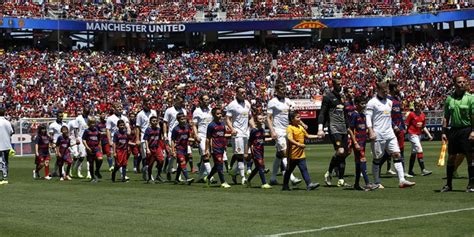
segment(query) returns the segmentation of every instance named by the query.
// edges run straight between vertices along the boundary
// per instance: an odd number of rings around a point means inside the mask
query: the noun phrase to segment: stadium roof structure
[[[474,9],[461,9],[463,10],[447,11],[436,13],[424,13],[402,16],[370,17],[334,18],[327,18],[315,19],[317,18],[278,20],[247,20],[216,22],[193,22],[152,24],[125,22],[77,20],[55,19],[21,18],[9,18],[11,17],[0,18],[0,28],[7,29],[59,30],[64,31],[84,31],[107,32],[159,33],[201,32],[220,31],[238,31],[261,30],[283,30],[306,29],[341,28],[393,27],[459,21],[474,20]]]

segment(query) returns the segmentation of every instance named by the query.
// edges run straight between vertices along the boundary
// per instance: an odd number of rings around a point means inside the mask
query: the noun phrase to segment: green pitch
[[[10,162],[10,184],[0,186],[0,236],[130,236],[135,235],[158,236],[195,235],[246,236],[265,235],[335,226],[361,222],[388,219],[474,207],[472,194],[464,192],[467,184],[467,178],[454,180],[454,193],[436,193],[444,184],[445,169],[435,167],[440,149],[439,142],[424,142],[426,167],[434,172],[428,177],[417,176],[409,180],[418,182],[414,188],[399,190],[397,177],[387,175],[382,179],[385,189],[371,192],[364,192],[341,188],[323,186],[316,191],[306,192],[302,183],[300,189],[282,193],[280,184],[269,190],[259,190],[260,181],[257,174],[252,183],[256,188],[249,188],[233,184],[231,189],[225,190],[218,187],[205,188],[203,184],[194,183],[190,186],[168,184],[144,184],[140,175],[128,172],[131,179],[130,183],[112,183],[104,161],[102,173],[104,177],[100,183],[90,184],[86,180],[60,181],[56,178],[49,180],[32,180],[33,158],[13,158]],[[472,225],[474,213],[473,209],[466,211],[345,227],[301,234],[307,236],[321,235],[328,236],[474,236]],[[323,175],[333,151],[329,145],[312,145],[307,147],[308,165],[312,180],[323,184]],[[353,155],[347,158],[346,181],[352,185],[354,179]],[[266,166],[271,169],[274,153],[274,147],[266,147]],[[465,161],[458,171],[461,177],[467,177]],[[408,143],[406,149],[407,157],[411,148]],[[418,163],[414,172],[420,174]],[[302,177],[297,169],[296,176]],[[195,153],[195,161],[200,160]],[[226,176],[227,181],[231,181],[230,176]],[[132,170],[131,162],[128,170]]]

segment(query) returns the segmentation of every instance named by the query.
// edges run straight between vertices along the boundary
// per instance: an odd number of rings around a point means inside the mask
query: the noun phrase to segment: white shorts
[[[277,152],[279,152],[287,150],[287,140],[286,135],[280,136],[282,135],[277,135],[277,137],[275,145]]]
[[[248,154],[248,138],[244,137],[233,137],[232,140],[233,154]]]
[[[408,138],[412,145],[412,153],[422,153],[423,151],[421,144],[421,135],[412,134],[408,134]]]
[[[79,157],[78,145],[73,145],[75,146],[72,146],[69,148],[71,155],[75,158]]]
[[[394,138],[383,140],[378,140],[374,141],[371,143],[372,153],[374,159],[381,159],[384,155],[385,151],[386,151],[390,154],[397,153],[401,152],[400,151],[399,145],[396,137],[392,137]]]
[[[201,140],[199,144],[199,152],[200,156],[203,156],[205,153],[206,142],[206,138],[204,138],[200,137]]]
[[[77,147],[78,151],[79,157],[85,157],[83,158],[87,157],[87,154],[86,149],[83,143],[82,139],[79,139],[80,143],[81,144],[77,145],[78,149]]]
[[[228,160],[227,153],[225,150],[223,156],[223,161],[227,161]]]

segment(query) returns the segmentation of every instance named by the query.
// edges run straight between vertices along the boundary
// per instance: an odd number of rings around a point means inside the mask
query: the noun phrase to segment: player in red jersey
[[[417,159],[423,176],[426,176],[432,174],[432,171],[426,170],[423,158],[423,150],[421,144],[421,136],[424,132],[428,137],[431,142],[433,138],[427,128],[425,127],[426,123],[426,119],[425,115],[422,111],[423,105],[423,101],[419,98],[415,100],[414,107],[415,110],[408,115],[405,123],[408,128],[408,138],[412,145],[412,150],[410,158],[409,169],[408,174],[414,175],[413,169],[416,157]]]
[[[103,161],[102,158],[102,147],[100,146],[101,136],[100,131],[97,129],[96,120],[94,117],[90,116],[88,118],[88,128],[84,132],[82,137],[87,154],[87,159],[89,163],[89,168],[91,175],[91,182],[94,183],[99,182],[97,181],[103,177],[100,173],[100,169]],[[94,163],[96,163],[96,168],[94,173]]]
[[[147,183],[152,182],[152,175],[153,165],[157,160],[158,164],[158,172],[156,182],[165,182],[161,176],[162,168],[163,168],[164,158],[162,150],[160,147],[160,142],[162,139],[162,135],[160,127],[158,125],[158,118],[155,116],[150,117],[150,118],[150,126],[145,131],[143,139],[144,139],[146,148],[146,158],[147,164],[145,169],[146,173],[145,175],[147,179]]]
[[[48,136],[46,126],[44,125],[40,125],[38,129],[38,131],[37,135],[35,139],[35,152],[36,156],[35,160],[36,168],[33,172],[33,178],[36,179],[40,178],[39,172],[44,166],[45,170],[45,174],[44,178],[49,181],[51,178],[49,175],[49,168],[50,158],[49,149],[51,145],[51,138]]]
[[[175,116],[178,121],[178,125],[174,127],[171,133],[171,145],[172,153],[173,157],[176,157],[178,164],[177,172],[176,173],[175,184],[179,182],[179,178],[182,172],[185,179],[184,183],[190,185],[194,180],[193,178],[189,178],[187,168],[187,163],[188,147],[192,134],[192,130],[187,121],[186,115],[183,113],[179,113]]]
[[[70,153],[71,141],[70,137],[69,136],[69,130],[67,126],[62,126],[60,130],[61,131],[61,135],[57,138],[56,143],[57,165],[59,169],[58,169],[61,173],[60,178],[61,182],[63,180],[71,180],[71,178],[68,174],[70,173],[72,162],[72,158]],[[68,164],[67,165],[66,173],[62,173],[64,163]]]
[[[113,147],[115,158],[115,164],[114,168],[112,172],[112,182],[115,182],[116,176],[116,172],[120,169],[122,169],[122,177],[121,182],[127,182],[126,175],[126,167],[128,162],[129,148],[129,141],[136,141],[134,140],[130,140],[127,131],[125,123],[122,119],[117,122],[118,130],[113,137]]]

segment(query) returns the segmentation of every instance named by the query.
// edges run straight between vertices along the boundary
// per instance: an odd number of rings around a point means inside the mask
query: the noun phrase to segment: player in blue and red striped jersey
[[[359,190],[363,190],[367,191],[373,189],[369,182],[369,178],[367,174],[367,169],[365,153],[366,142],[368,138],[367,132],[366,117],[364,113],[365,108],[367,103],[364,97],[360,96],[355,98],[356,110],[351,114],[350,123],[350,128],[348,131],[351,137],[352,141],[352,147],[354,151],[355,163],[355,180],[354,189]],[[364,179],[366,185],[362,188],[359,183],[361,174],[361,172]]]
[[[130,121],[130,133],[128,137],[129,141],[129,150],[128,155],[129,157],[131,153],[134,157],[134,163],[133,161],[134,169],[137,173],[140,169],[140,163],[142,158],[141,157],[139,143],[139,139],[137,131],[140,131],[137,129],[136,122],[136,113],[134,112],[130,112],[128,117]]]
[[[404,166],[404,153],[405,135],[406,129],[403,112],[402,110],[401,97],[399,89],[399,84],[394,81],[389,82],[389,87],[390,95],[386,97],[392,101],[392,113],[391,111],[392,125],[393,129],[398,141],[403,168]],[[397,173],[391,169],[390,156],[386,153],[383,158],[382,163],[386,160],[387,162],[387,174],[395,175]],[[405,174],[406,177],[412,177],[412,176]]]
[[[96,120],[93,116],[89,116],[88,121],[88,128],[84,132],[82,137],[87,154],[87,159],[89,163],[89,167],[91,175],[91,182],[94,183],[98,182],[97,178],[101,179],[102,177],[100,170],[103,161],[102,158],[102,148],[100,144],[101,139],[101,135],[99,130],[97,129]],[[94,173],[94,163],[96,163],[96,168]]]
[[[47,130],[45,125],[40,125],[38,129],[38,131],[37,135],[35,139],[35,152],[36,156],[35,161],[36,167],[34,171],[33,169],[33,178],[35,179],[40,178],[39,172],[44,166],[45,170],[45,179],[50,181],[51,177],[49,175],[49,169],[50,155],[49,151],[51,140],[47,133]]]
[[[62,172],[62,168],[65,162],[67,166],[66,172],[61,174],[60,176],[60,180],[71,180],[71,178],[68,174],[70,173],[72,162],[72,158],[70,153],[71,141],[70,137],[69,136],[69,130],[67,126],[62,126],[60,130],[62,134],[57,138],[56,143],[57,165],[59,169],[57,169],[61,172]]]
[[[213,121],[208,125],[206,135],[206,157],[212,156],[214,163],[214,165],[211,171],[205,179],[208,187],[212,177],[217,171],[221,184],[221,188],[230,188],[231,186],[225,181],[224,172],[224,162],[223,157],[226,150],[227,144],[227,140],[226,136],[231,136],[226,134],[226,126],[222,119],[222,110],[220,107],[212,108]]]
[[[115,182],[116,176],[116,172],[120,169],[122,169],[122,177],[121,182],[127,182],[126,175],[126,167],[128,162],[129,148],[129,134],[127,134],[126,124],[124,120],[120,120],[117,122],[118,132],[114,133],[113,140],[113,147],[115,158],[115,164],[114,168],[112,172],[112,182]]]
[[[256,123],[256,128],[251,129],[249,140],[249,144],[251,151],[252,156],[255,166],[255,167],[251,172],[248,178],[247,182],[247,186],[251,188],[251,181],[258,172],[262,182],[261,189],[268,189],[272,188],[266,181],[265,173],[264,154],[264,143],[267,139],[268,141],[272,140],[271,138],[265,139],[265,131],[263,125],[265,118],[262,114],[257,114],[255,119]]]
[[[114,167],[113,166],[113,161],[110,146],[109,140],[110,133],[107,132],[106,123],[106,118],[107,116],[105,112],[102,112],[99,117],[99,121],[97,125],[98,130],[100,131],[101,137],[101,145],[103,153],[107,156],[107,160],[109,167],[109,171],[112,171]]]
[[[175,184],[179,183],[179,178],[182,172],[185,179],[184,183],[190,185],[194,180],[193,178],[189,178],[187,167],[187,161],[186,157],[188,154],[188,149],[189,141],[191,138],[192,130],[187,121],[186,114],[179,112],[176,116],[178,122],[178,126],[174,127],[171,133],[171,143],[172,155],[177,158],[178,166],[176,174]]]
[[[162,139],[162,135],[160,127],[158,125],[158,119],[155,115],[149,118],[150,122],[150,126],[145,131],[143,138],[145,142],[146,152],[146,166],[144,169],[145,172],[148,172],[143,176],[147,178],[147,183],[152,182],[152,176],[153,164],[158,161],[158,167],[157,182],[165,182],[161,176],[162,168],[163,168],[164,158],[162,150],[160,146],[160,142]]]

